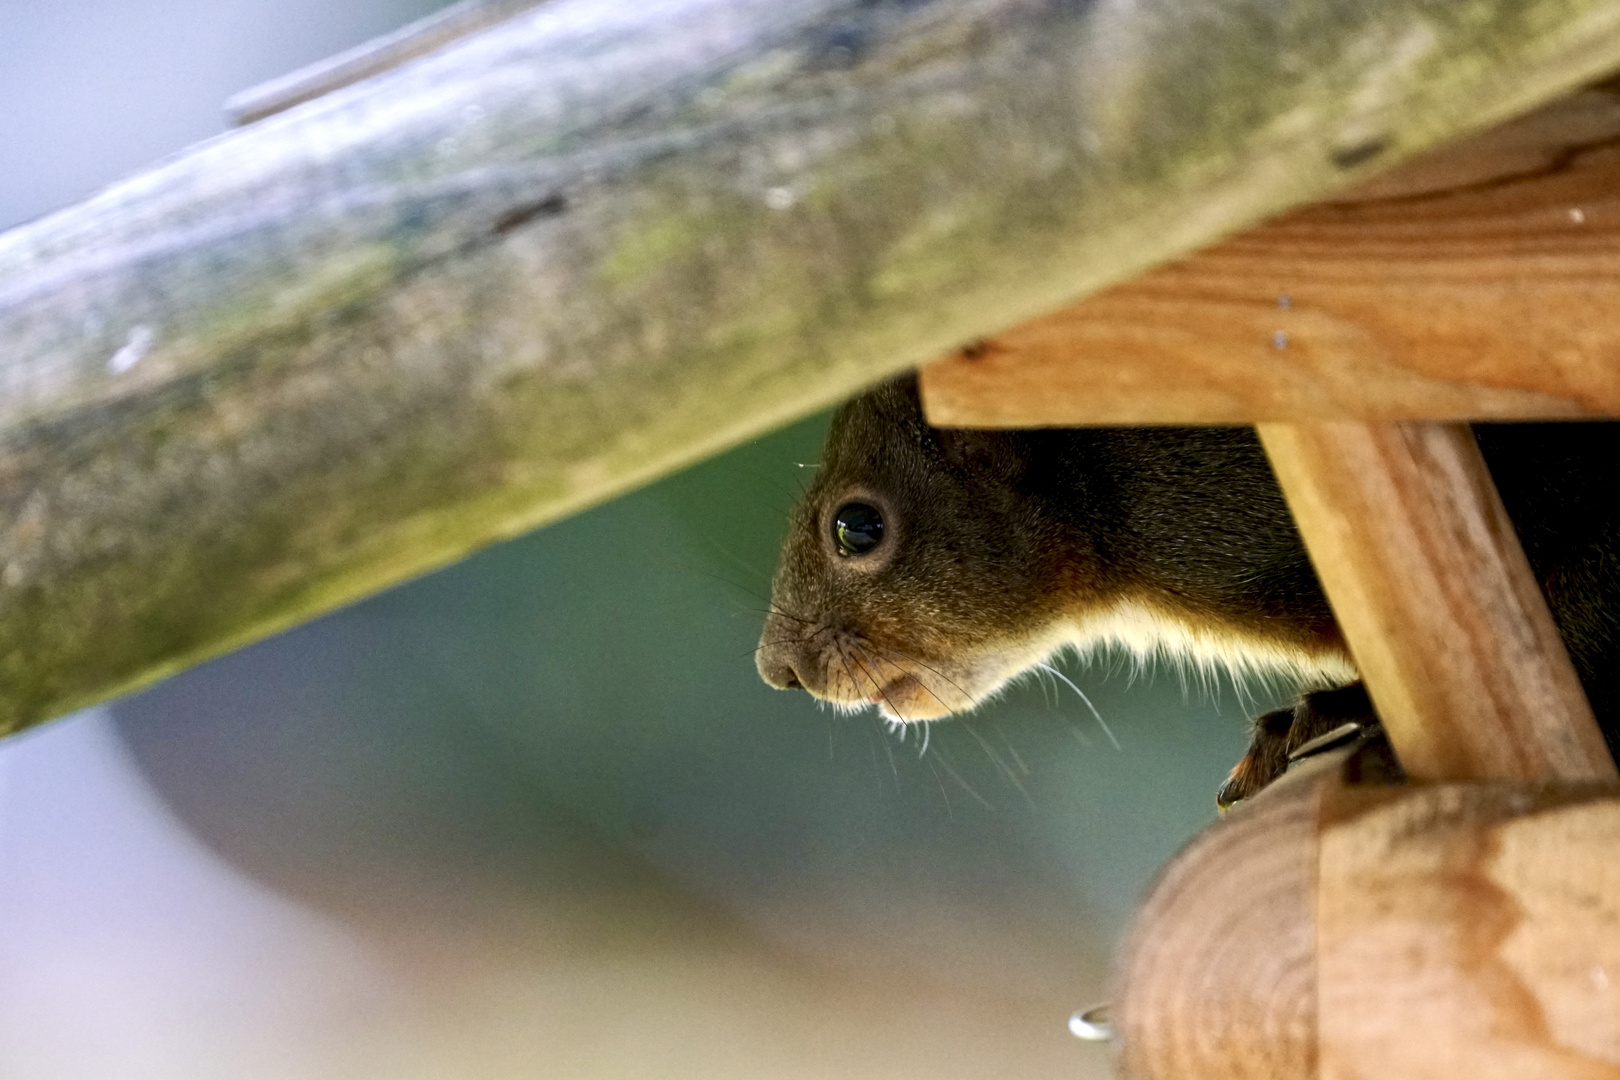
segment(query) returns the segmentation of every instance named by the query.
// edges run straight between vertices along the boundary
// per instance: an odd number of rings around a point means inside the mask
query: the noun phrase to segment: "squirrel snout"
[[[763,629],[760,646],[755,655],[757,669],[763,681],[776,689],[791,689],[806,688],[800,674],[798,650],[797,646],[802,636],[781,625],[781,621],[773,617]]]
[[[777,689],[791,689],[804,688],[791,662],[780,658],[767,660],[762,654],[757,666],[762,679],[769,685]]]

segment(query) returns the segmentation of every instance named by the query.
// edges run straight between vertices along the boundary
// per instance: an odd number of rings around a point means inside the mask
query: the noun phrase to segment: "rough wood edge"
[[[250,124],[392,69],[547,2],[543,0],[464,0],[398,30],[236,94],[227,99],[223,109],[233,127]]]

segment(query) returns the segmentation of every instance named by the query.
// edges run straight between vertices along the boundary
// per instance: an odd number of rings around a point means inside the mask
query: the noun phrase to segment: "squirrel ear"
[[[1025,473],[1026,461],[1021,442],[1016,433],[997,430],[977,429],[937,428],[936,433],[940,448],[946,460],[954,466],[980,476],[1010,484],[1017,483]]]

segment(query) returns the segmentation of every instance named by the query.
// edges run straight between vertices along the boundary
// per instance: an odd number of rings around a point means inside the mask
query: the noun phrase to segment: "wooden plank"
[[[1298,0],[868,3],[863,0],[554,0],[442,49],[204,144],[71,209],[0,236],[0,731],[14,730],[296,623],[711,454],[997,328],[1013,325],[1462,133],[1498,123],[1620,65],[1620,7],[1605,0],[1494,0],[1486,5],[1377,0],[1327,5]]]
[[[1043,318],[1013,328],[924,368],[921,386],[928,414],[937,425],[981,427],[1147,423],[1219,423],[1298,419],[1388,419],[1549,418],[1620,414],[1620,99],[1612,89],[1596,89],[1567,98],[1520,120],[1422,159],[1347,194],[1293,213]]]
[[[1415,780],[1614,779],[1618,774],[1470,430],[1461,424],[1337,422],[1260,424],[1260,434],[1352,654],[1403,766]]]

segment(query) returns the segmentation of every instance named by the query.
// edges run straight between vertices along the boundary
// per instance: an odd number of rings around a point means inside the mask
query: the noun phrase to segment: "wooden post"
[[[1557,810],[1561,800],[1523,786],[1357,791],[1327,784],[1317,813],[1314,893],[1317,1080],[1446,1080],[1462,1074],[1481,1080],[1620,1078],[1620,994],[1608,995],[1610,972],[1620,973],[1620,906],[1606,900],[1620,884],[1620,803],[1608,787],[1604,803],[1551,813],[1529,813],[1539,802]],[[1385,728],[1410,778],[1427,780],[1615,781],[1617,772],[1474,439],[1465,424],[1340,422],[1259,424],[1261,436]]]
[[[1405,770],[1414,778],[1444,780],[1613,779],[1615,768],[1522,550],[1469,429],[1464,424],[1343,422],[1259,424],[1259,432],[1351,650]]]

